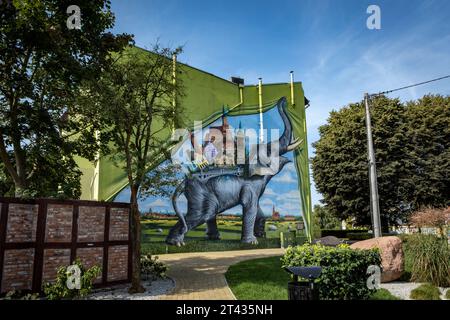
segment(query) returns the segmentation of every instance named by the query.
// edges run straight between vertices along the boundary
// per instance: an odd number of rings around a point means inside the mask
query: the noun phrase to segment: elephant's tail
[[[184,181],[178,185],[175,190],[172,197],[172,202],[175,212],[183,226],[184,231],[185,233],[188,229],[186,221],[184,216],[179,210],[178,204],[177,203],[177,199],[184,190],[184,186],[185,182]]]

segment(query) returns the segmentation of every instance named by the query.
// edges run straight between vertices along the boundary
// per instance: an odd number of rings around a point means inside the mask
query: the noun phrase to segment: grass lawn
[[[287,283],[291,280],[290,275],[281,268],[281,264],[280,257],[265,258],[243,261],[229,267],[225,275],[230,288],[238,300],[288,300],[287,287]],[[386,289],[380,289],[371,296],[370,300],[400,300],[394,296]]]
[[[287,288],[287,284],[290,280],[290,275],[281,268],[280,257],[270,257],[240,262],[234,265],[230,266],[225,276],[232,291],[238,300],[288,300]]]
[[[291,225],[291,228],[295,228],[295,222],[266,222],[266,239],[258,239],[259,244],[255,246],[240,243],[242,223],[241,221],[232,221],[218,220],[218,226],[221,236],[221,240],[214,241],[206,240],[206,224],[202,225],[188,232],[185,237],[185,241],[186,245],[182,247],[169,246],[164,243],[170,229],[178,220],[169,220],[147,219],[141,222],[142,226],[142,242],[141,246],[144,253],[158,254],[171,253],[192,252],[215,251],[270,248],[275,248],[280,247],[280,232],[288,233],[288,226]],[[268,226],[273,224],[277,226],[277,231],[270,231]]]
[[[148,219],[146,220],[142,220],[142,232],[147,242],[164,242],[167,235],[170,229],[178,220],[166,220]],[[220,220],[217,222],[222,241],[223,240],[240,240],[241,235],[242,223],[241,221],[228,221]],[[280,232],[287,232],[289,224],[293,228],[295,228],[295,222],[266,222],[266,235],[268,239],[275,238],[279,240]],[[206,232],[206,225],[204,224],[188,232],[185,237],[186,240],[192,239],[193,240],[204,239]],[[277,229],[276,231],[270,231],[268,226],[272,224],[276,225]],[[158,232],[158,228],[162,230],[162,232]]]

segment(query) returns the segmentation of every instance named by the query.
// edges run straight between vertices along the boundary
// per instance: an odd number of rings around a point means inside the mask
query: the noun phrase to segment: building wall
[[[256,114],[260,112],[258,89],[256,85],[245,85],[242,89],[243,102],[240,97],[241,89],[238,85],[209,73],[179,62],[177,66],[179,81],[184,87],[184,97],[177,102],[183,107],[183,117],[186,123],[193,125],[194,121],[203,121],[204,128],[220,117],[224,106],[230,110],[230,115],[251,114]],[[301,197],[302,212],[310,237],[312,233],[310,219],[312,211],[310,188],[309,161],[304,96],[302,82],[295,82],[293,86],[293,95],[291,95],[291,86],[289,82],[289,73],[286,73],[286,83],[268,84],[262,84],[263,111],[282,97],[286,97],[289,102],[288,112],[290,119],[294,126],[293,131],[295,137],[303,140],[303,145],[295,152],[295,164],[299,178],[298,185]],[[117,166],[109,156],[101,156],[97,166],[90,166],[84,161],[79,160],[79,164],[83,171],[82,186],[82,199],[111,201],[122,190],[129,184],[126,173],[122,168]],[[158,138],[167,142],[171,136],[171,128],[164,128],[158,134]],[[156,119],[152,123],[153,131],[161,128],[163,124]],[[129,50],[137,50],[144,54],[153,55],[148,51],[136,47]],[[254,83],[258,79],[244,79]],[[158,158],[159,154],[153,154],[151,158]]]

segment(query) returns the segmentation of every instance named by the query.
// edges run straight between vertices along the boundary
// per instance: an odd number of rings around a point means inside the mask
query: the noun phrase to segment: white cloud
[[[291,190],[290,192],[284,193],[276,198],[277,201],[282,201],[287,203],[293,201],[300,201],[300,195],[298,190]]]
[[[292,175],[288,172],[282,172],[281,174],[274,177],[273,180],[277,182],[286,183],[296,183],[297,181],[296,179],[292,177]]]
[[[172,206],[166,201],[161,199],[157,199],[152,202],[148,204],[148,208],[155,207],[163,207],[168,208]]]
[[[295,174],[297,173],[295,166],[293,162],[286,164],[282,171],[285,172],[287,172]]]
[[[260,203],[260,206],[271,206],[269,207],[273,206],[274,202],[273,204],[273,201],[267,198],[263,199]]]
[[[278,195],[274,190],[270,188],[266,188],[263,194],[265,196],[274,196]]]

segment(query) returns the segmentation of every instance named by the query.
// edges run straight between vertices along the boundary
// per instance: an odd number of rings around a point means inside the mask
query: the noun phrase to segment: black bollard
[[[288,300],[319,300],[319,297],[317,287],[314,283],[314,280],[318,278],[321,275],[322,269],[321,267],[286,267],[285,270],[293,275],[293,281],[288,283]],[[308,281],[299,281],[299,276],[303,278],[308,279]]]

